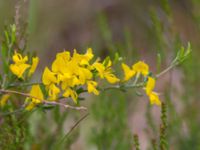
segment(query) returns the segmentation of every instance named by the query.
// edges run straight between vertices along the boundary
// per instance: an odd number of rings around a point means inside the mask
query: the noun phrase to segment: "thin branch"
[[[156,75],[156,78],[158,78],[166,73],[175,67],[177,65],[170,65],[170,66],[163,70],[163,71]]]
[[[68,109],[81,110],[87,110],[87,108],[82,106],[78,107],[73,106],[64,104],[58,102],[45,100],[43,99],[38,98],[29,94],[16,91],[10,90],[8,90],[0,89],[0,92],[5,93],[16,94],[21,95],[27,97],[34,98],[40,100],[42,100],[40,101],[44,104],[55,105],[61,106]]]
[[[88,113],[86,114],[77,121],[65,135],[58,144],[61,144],[63,141],[64,143],[64,141],[70,134],[80,123],[81,122],[90,114]]]

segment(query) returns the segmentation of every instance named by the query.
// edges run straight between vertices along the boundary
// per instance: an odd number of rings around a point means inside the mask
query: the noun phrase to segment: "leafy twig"
[[[172,62],[169,66],[170,67],[168,67],[158,74],[157,73],[156,78],[158,78],[172,69],[176,66],[180,64],[190,55],[192,50],[191,49],[190,43],[189,42],[187,47],[186,51],[184,47],[181,47],[181,48],[176,55],[176,56]]]

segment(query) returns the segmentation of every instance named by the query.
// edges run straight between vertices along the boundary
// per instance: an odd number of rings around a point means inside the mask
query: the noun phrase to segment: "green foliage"
[[[96,145],[99,150],[104,150],[106,149],[111,150],[115,150],[130,149],[131,145],[129,129],[128,131],[127,127],[127,120],[126,113],[127,107],[125,98],[121,93],[117,93],[113,91],[109,91],[109,92],[102,93],[98,99],[96,99],[96,100],[92,106],[92,113],[94,117],[94,119],[96,123],[93,128],[92,130],[91,141]]]
[[[175,58],[172,62],[171,65],[175,65],[180,64],[190,55],[192,50],[191,49],[190,43],[188,43],[187,48],[186,50],[184,47],[181,47],[181,48],[178,52]]]

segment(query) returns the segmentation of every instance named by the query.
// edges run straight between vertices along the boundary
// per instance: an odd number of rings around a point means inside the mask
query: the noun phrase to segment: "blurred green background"
[[[200,63],[199,59],[200,53],[200,46],[199,42],[200,36],[200,1],[196,0],[114,0],[56,0],[0,0],[0,32],[3,36],[4,25],[16,23],[18,31],[23,32],[26,28],[28,32],[27,39],[27,51],[36,51],[40,59],[39,68],[34,80],[40,79],[41,73],[45,66],[49,66],[51,62],[55,57],[56,53],[65,50],[71,51],[75,48],[80,52],[85,52],[87,47],[92,47],[96,55],[104,59],[108,54],[113,58],[117,51],[125,60],[129,65],[139,60],[143,60],[150,65],[151,70],[156,74],[168,65],[182,45],[186,47],[188,40],[192,46],[192,54],[184,63],[158,79],[156,90],[161,92],[161,99],[167,106],[167,119],[168,117],[167,139],[168,143],[165,149],[180,150],[200,150],[200,132],[199,128],[200,122],[200,104],[199,100],[200,94],[199,89]],[[147,96],[138,96],[136,91],[133,88],[125,93],[113,90],[104,92],[98,97],[86,95],[86,100],[80,103],[82,105],[87,106],[89,111],[89,116],[81,122],[79,126],[75,128],[71,134],[65,138],[61,145],[57,142],[69,131],[72,126],[84,113],[72,111],[67,111],[57,108],[45,112],[37,110],[30,114],[26,119],[14,127],[19,128],[19,133],[12,132],[12,129],[7,129],[5,124],[1,123],[0,144],[0,149],[31,149],[36,150],[45,149],[98,150],[125,150],[134,149],[133,134],[138,134],[141,149],[154,149],[155,142],[159,144],[159,127],[161,123],[160,116],[160,108],[155,106],[150,106]],[[19,140],[14,145],[12,139],[16,140],[16,136]],[[158,66],[158,61],[161,61],[161,67]],[[120,70],[117,66],[116,71]]]

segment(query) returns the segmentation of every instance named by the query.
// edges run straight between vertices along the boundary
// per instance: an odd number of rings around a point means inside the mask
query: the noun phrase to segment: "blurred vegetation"
[[[5,25],[16,23],[18,32],[24,32],[26,28],[29,33],[25,34],[25,39],[18,43],[29,51],[36,51],[41,58],[38,74],[33,80],[39,79],[44,66],[54,59],[56,52],[61,51],[64,49],[71,50],[75,48],[79,50],[92,47],[96,53],[103,58],[108,54],[113,58],[118,54],[127,60],[127,63],[132,63],[139,59],[144,60],[150,64],[154,72],[158,72],[167,66],[182,44],[186,45],[189,40],[192,46],[192,54],[182,65],[174,69],[159,79],[157,88],[161,91],[162,99],[165,103],[162,109],[149,106],[147,100],[144,96],[140,97],[140,91],[134,92],[129,90],[124,93],[114,90],[103,93],[98,97],[90,97],[81,103],[88,106],[91,114],[85,119],[67,136],[66,135],[72,127],[84,114],[76,112],[65,111],[57,107],[47,111],[37,110],[28,114],[20,111],[13,114],[5,114],[5,110],[12,111],[10,107],[0,111],[0,149],[6,150],[19,149],[31,149],[35,150],[46,149],[83,149],[115,150],[144,149],[165,150],[169,149],[194,150],[199,150],[200,130],[199,132],[200,116],[199,88],[200,64],[199,58],[200,53],[199,49],[200,27],[200,2],[196,0],[189,1],[189,0],[178,1],[166,0],[155,1],[139,0],[93,1],[85,0],[69,1],[61,0],[57,1],[49,0],[20,0],[16,1],[6,0],[0,2],[0,33],[2,33],[0,39],[2,42]]]

